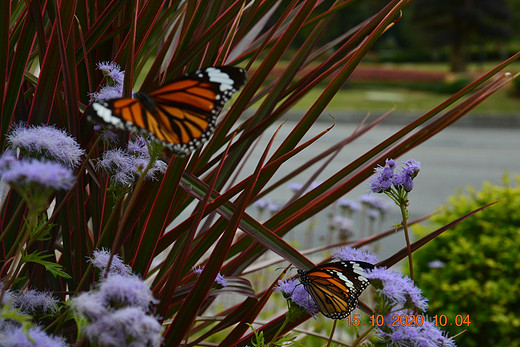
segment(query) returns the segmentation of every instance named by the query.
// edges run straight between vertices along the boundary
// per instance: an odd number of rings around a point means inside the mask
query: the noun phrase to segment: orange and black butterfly
[[[226,66],[222,67],[210,67],[187,74],[149,93],[137,92],[133,98],[120,98],[96,101],[86,109],[85,114],[90,121],[104,124],[110,127],[136,132],[142,135],[150,136],[156,141],[163,144],[169,148],[177,155],[186,155],[201,146],[211,135],[214,131],[217,117],[224,105],[231,97],[245,82],[245,70],[238,68]]]
[[[348,316],[358,305],[358,299],[362,292],[370,283],[364,274],[364,269],[373,269],[374,265],[365,262],[357,261],[341,261],[332,263],[322,264],[315,267],[308,271],[298,270],[299,278],[306,290],[311,296],[317,305],[322,314],[333,319],[342,319]]]

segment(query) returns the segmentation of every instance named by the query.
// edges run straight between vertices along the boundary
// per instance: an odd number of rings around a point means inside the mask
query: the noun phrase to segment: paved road
[[[480,188],[485,180],[498,184],[504,172],[516,173],[520,174],[520,128],[489,128],[456,126],[445,130],[404,156],[402,160],[412,158],[421,161],[421,172],[414,182],[416,187],[410,196],[411,204],[410,209],[413,218],[427,214],[446,201],[447,197],[456,193],[460,189],[464,190],[469,185]],[[382,125],[372,130],[361,138],[346,147],[318,179],[325,179],[399,129],[394,125]],[[336,123],[335,127],[321,140],[294,162],[298,163],[306,157],[310,157],[352,133],[356,124]],[[345,197],[354,200],[368,192],[368,184],[361,184]],[[288,120],[283,126],[274,145],[281,142],[296,123]],[[289,188],[285,187],[269,197],[282,203],[289,193]],[[315,135],[329,126],[329,122],[318,122],[313,127],[311,133]],[[386,223],[388,227],[397,222],[398,213],[389,215]],[[269,137],[265,136],[258,148],[262,150]],[[297,181],[302,182],[309,173],[302,173]],[[292,168],[288,166],[281,171],[284,173],[289,172]]]

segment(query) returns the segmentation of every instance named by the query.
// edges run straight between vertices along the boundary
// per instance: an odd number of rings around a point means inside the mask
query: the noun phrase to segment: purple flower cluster
[[[338,206],[343,210],[350,214],[353,212],[358,211],[360,210],[360,206],[357,202],[350,200],[341,198],[341,199],[338,200]]]
[[[335,251],[332,257],[345,261],[350,261],[352,260],[357,261],[361,261],[366,262],[372,264],[376,264],[378,261],[377,257],[367,249],[360,249],[348,247],[343,248]]]
[[[31,289],[24,291],[22,290],[11,291],[6,289],[0,306],[7,306],[18,311],[16,314],[26,316],[30,322],[31,317],[43,316],[57,312],[57,306],[58,300],[49,293]],[[0,345],[5,347],[54,346],[60,347],[66,345],[62,338],[50,336],[45,333],[41,327],[31,325],[27,333],[24,331],[25,327],[17,321],[13,320],[0,318]],[[3,285],[0,282],[0,290]]]
[[[102,279],[98,286],[92,290],[81,294],[71,300],[71,306],[75,313],[89,322],[84,326],[82,331],[90,342],[96,345],[109,346],[159,346],[161,341],[161,325],[154,316],[148,314],[151,305],[157,303],[152,292],[146,283],[136,276],[132,275],[118,257],[114,257],[112,270],[107,277]],[[95,252],[92,262],[97,268],[106,269],[107,263],[102,264],[103,260],[108,261],[107,251],[103,250]]]
[[[334,216],[331,222],[329,223],[329,227],[333,230],[340,230],[340,231],[349,233],[353,232],[354,228],[353,220],[347,217],[339,216]]]
[[[382,215],[383,215],[389,211],[391,204],[389,203],[385,200],[377,196],[367,194],[359,197],[359,200],[363,206],[364,206],[370,210],[368,211],[373,210],[377,212]]]
[[[319,311],[317,306],[312,298],[298,280],[294,279],[290,279],[288,280],[279,280],[275,290],[280,291],[284,296],[303,309],[312,316],[316,315]]]
[[[439,346],[452,347],[456,346],[454,340],[450,338],[430,321],[425,318],[423,324],[420,326],[413,326],[407,325],[387,327],[384,326],[376,328],[376,336],[388,345],[395,346],[407,346],[430,347],[435,347]],[[399,314],[407,314],[405,311]],[[391,320],[390,316],[385,319]],[[410,310],[409,314],[413,314]]]
[[[7,289],[5,292],[0,306],[7,305],[11,305],[14,309],[18,309],[24,314],[30,315],[55,313],[57,309],[58,300],[49,293],[47,292],[43,292],[32,289],[14,291]],[[0,288],[1,290],[4,284],[0,283]]]
[[[368,271],[366,277],[370,279],[371,283],[379,294],[384,296],[387,302],[391,304],[395,309],[410,308],[416,308],[423,312],[428,308],[427,299],[423,297],[421,291],[413,282],[409,277],[397,272],[383,268],[378,267]]]
[[[376,193],[381,193],[389,191],[393,187],[398,190],[403,189],[407,192],[409,192],[414,188],[413,180],[417,175],[420,170],[420,162],[416,161],[413,159],[403,162],[400,170],[396,169],[396,163],[394,159],[387,159],[384,167],[379,166],[375,170],[375,174],[370,181],[371,185],[371,190]]]
[[[70,168],[75,168],[80,164],[82,156],[84,152],[74,138],[70,136],[63,130],[58,129],[52,126],[40,125],[42,126],[25,126],[20,123],[11,129],[7,138],[9,147],[15,150],[20,150],[23,156],[43,160],[48,160],[58,162],[68,166]]]
[[[98,92],[90,93],[90,100],[91,102],[108,99],[121,98],[123,93],[124,73],[121,68],[117,63],[111,62],[101,62],[97,64],[99,70],[101,70],[106,79],[106,83]]]
[[[0,342],[2,347],[64,347],[68,346],[62,337],[60,337],[47,335],[45,331],[39,326],[30,327],[26,333],[23,327],[11,321],[5,320],[0,320]]]
[[[219,272],[217,275],[216,279],[215,277],[215,282],[219,284],[220,286],[225,287],[228,285],[227,281],[223,275]],[[203,266],[198,266],[194,268],[193,267],[193,271],[196,275],[200,275],[202,272],[204,268]]]
[[[130,141],[126,150],[120,149],[109,150],[104,152],[98,162],[98,167],[107,171],[111,177],[112,183],[124,186],[130,186],[135,183],[142,173],[146,168],[151,160],[145,140],[139,136],[135,141]],[[146,178],[150,179],[154,179],[158,173],[165,173],[167,165],[164,161],[156,160],[154,164],[146,174]]]
[[[104,248],[99,250],[95,250],[92,257],[87,260],[101,272],[99,273],[104,273],[110,257],[110,252]],[[131,276],[131,268],[122,261],[118,254],[113,256],[109,272],[111,274],[118,274],[124,276]]]
[[[8,154],[0,159],[0,175],[4,181],[10,185],[22,188],[35,185],[56,190],[69,190],[74,184],[75,178],[71,170],[59,163],[44,161],[39,161],[34,159],[30,160],[22,160],[12,161],[12,156]]]
[[[41,187],[53,190],[67,190],[73,187],[75,179],[71,169],[78,166],[84,152],[75,140],[63,131],[51,126],[24,126],[20,124],[12,128],[7,139],[10,150],[6,151],[0,158],[0,175],[5,183],[28,193],[26,189],[34,188],[35,193]],[[32,198],[28,194],[25,198]],[[19,150],[19,155],[15,154]]]
[[[272,214],[273,214],[279,211],[282,205],[279,203],[275,202],[268,198],[263,198],[258,200],[253,203],[253,206],[255,206],[259,212],[259,213],[263,213],[266,209]]]

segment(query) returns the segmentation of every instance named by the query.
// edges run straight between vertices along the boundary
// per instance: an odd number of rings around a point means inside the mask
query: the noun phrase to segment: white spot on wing
[[[344,283],[346,285],[350,288],[353,288],[354,286],[354,284],[345,276],[340,272],[338,272],[336,271],[335,273],[337,277],[339,277]]]
[[[120,128],[124,128],[124,126],[122,122],[119,118],[113,116],[111,110],[103,105],[99,103],[94,103],[93,102],[92,107],[95,111],[98,117],[100,117],[104,122]]]
[[[227,73],[223,72],[220,69],[211,67],[206,69],[206,71],[208,75],[209,80],[214,83],[219,83],[220,85],[220,91],[224,92],[230,90],[234,90],[234,82]]]

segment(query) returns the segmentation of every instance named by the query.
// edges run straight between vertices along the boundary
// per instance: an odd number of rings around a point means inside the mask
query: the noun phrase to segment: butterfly
[[[96,101],[86,109],[85,114],[90,121],[103,124],[109,127],[138,132],[141,135],[147,136],[171,149],[177,155],[186,155],[198,148],[209,139],[215,128],[217,117],[224,105],[231,97],[237,91],[241,88],[245,81],[245,70],[234,67],[224,66],[222,67],[210,67],[186,74],[182,77],[164,85],[149,93],[139,92],[134,94],[133,98],[120,98]]]
[[[357,261],[342,261],[330,263],[322,264],[307,271],[302,270],[298,270],[299,278],[306,290],[311,296],[324,316],[334,319],[342,319],[348,316],[358,305],[358,299],[362,292],[370,283],[364,274],[364,269],[373,269],[374,265],[365,262]]]

